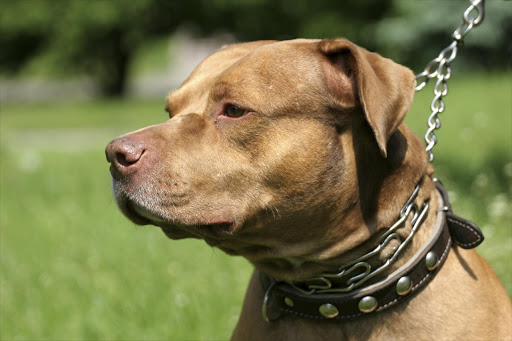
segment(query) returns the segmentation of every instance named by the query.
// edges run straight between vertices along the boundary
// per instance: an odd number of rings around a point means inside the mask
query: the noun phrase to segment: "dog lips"
[[[131,206],[136,213],[142,217],[152,221],[155,222],[165,222],[164,220],[156,216],[144,208],[138,205],[133,203]]]

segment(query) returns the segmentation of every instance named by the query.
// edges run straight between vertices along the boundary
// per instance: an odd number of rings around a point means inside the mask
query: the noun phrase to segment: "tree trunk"
[[[123,33],[119,32],[112,32],[111,39],[108,39],[108,43],[102,46],[103,50],[100,56],[102,56],[96,77],[97,77],[101,91],[101,94],[106,97],[120,97],[125,94],[128,75],[128,70],[134,48],[132,45],[129,49],[124,45]]]

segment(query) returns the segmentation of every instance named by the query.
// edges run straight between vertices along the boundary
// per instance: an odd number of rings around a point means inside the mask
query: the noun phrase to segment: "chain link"
[[[450,64],[456,58],[459,47],[463,46],[463,39],[469,32],[473,28],[477,26],[483,21],[485,12],[484,5],[484,0],[470,0],[471,4],[466,10],[463,15],[463,22],[457,28],[452,35],[452,42],[449,46],[442,50],[439,56],[430,61],[422,72],[415,77],[419,83],[416,88],[416,92],[422,90],[431,78],[438,78],[434,87],[434,98],[431,104],[431,113],[427,121],[428,125],[428,129],[425,135],[426,147],[430,162],[433,162],[434,156],[432,149],[436,145],[437,141],[434,131],[442,126],[438,114],[442,113],[445,109],[445,105],[443,99],[448,93],[447,81],[451,75],[451,69]]]

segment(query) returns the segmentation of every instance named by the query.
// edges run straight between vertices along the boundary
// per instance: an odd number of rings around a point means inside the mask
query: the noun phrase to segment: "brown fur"
[[[120,209],[136,223],[158,225],[171,239],[200,238],[228,253],[246,257],[259,270],[279,279],[299,281],[336,268],[345,262],[372,249],[381,229],[390,226],[417,183],[423,183],[416,202],[429,199],[432,206],[427,220],[394,268],[404,263],[428,238],[436,216],[438,195],[430,178],[433,170],[426,158],[422,143],[402,122],[412,102],[415,80],[410,70],[341,38],[332,41],[298,40],[281,42],[265,41],[228,46],[204,60],[178,90],[169,95],[166,106],[172,116],[169,121],[134,132],[111,142],[107,148],[107,157],[112,164],[113,187]],[[504,339],[511,336],[512,307],[509,298],[490,267],[475,251],[467,251],[454,247],[439,274],[428,287],[409,301],[390,310],[348,322],[316,321],[285,316],[273,323],[265,323],[261,316],[262,290],[255,276],[251,280],[239,322],[233,336],[234,340],[323,340],[329,337],[336,340],[465,339]],[[246,114],[238,119],[222,115],[230,104],[245,109]],[[401,233],[409,233],[409,224]]]

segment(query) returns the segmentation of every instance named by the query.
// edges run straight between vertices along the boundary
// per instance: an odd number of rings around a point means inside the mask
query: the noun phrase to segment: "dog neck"
[[[474,248],[483,241],[483,236],[476,225],[452,213],[447,194],[441,184],[436,181],[436,186],[440,194],[438,201],[439,209],[435,211],[435,221],[427,233],[427,237],[417,249],[411,242],[428,220],[430,205],[427,201],[420,209],[415,202],[419,192],[418,186],[400,212],[400,219],[381,236],[379,245],[372,251],[340,267],[338,273],[327,274],[302,282],[278,281],[260,272],[261,283],[265,293],[263,304],[263,316],[266,321],[274,320],[283,314],[287,314],[316,319],[350,319],[386,309],[399,303],[419,292],[430,282],[442,266],[449,252],[452,242],[463,248]],[[372,273],[372,266],[367,260],[377,255],[386,243],[412,213],[412,228],[408,235],[386,261]],[[414,252],[409,258],[405,251],[401,262],[394,262],[404,245],[411,245]],[[386,274],[382,279],[372,282],[382,268],[381,272]],[[390,263],[396,263],[393,268]],[[341,280],[341,285],[335,280]]]
[[[382,277],[391,272],[409,258],[408,255],[418,247],[412,247],[414,238],[429,215],[431,204],[429,198],[416,203],[420,189],[419,183],[397,214],[398,218],[389,228],[382,229],[367,244],[373,245],[371,250],[359,255],[364,248],[359,247],[357,251],[350,252],[352,259],[344,262],[333,272],[323,273],[316,277],[297,282],[288,281],[289,284],[305,294],[335,292],[348,292]]]

